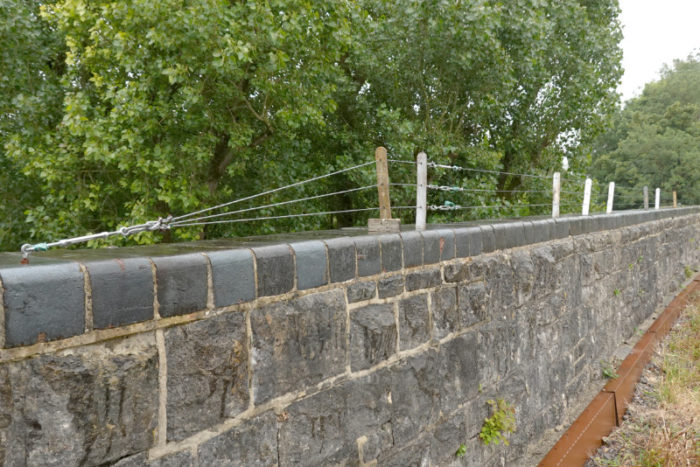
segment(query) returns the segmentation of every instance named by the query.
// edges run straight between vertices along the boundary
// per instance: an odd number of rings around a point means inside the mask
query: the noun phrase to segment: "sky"
[[[670,65],[674,59],[685,59],[694,50],[700,50],[700,0],[620,0],[621,14],[620,19],[623,26],[624,38],[622,42],[624,75],[619,90],[624,101],[641,94],[644,84],[659,78],[659,71],[665,63]]]

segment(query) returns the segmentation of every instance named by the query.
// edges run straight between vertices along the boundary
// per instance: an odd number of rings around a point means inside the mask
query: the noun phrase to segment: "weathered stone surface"
[[[277,441],[278,429],[278,417],[272,412],[266,412],[201,444],[198,448],[198,461],[200,466],[269,466],[278,465],[278,445]]]
[[[77,263],[36,266],[3,269],[0,274],[4,290],[5,336],[5,347],[11,347],[33,344],[38,341],[55,340],[81,334],[85,327],[84,282],[82,273]]]
[[[254,270],[254,259],[251,251],[247,249],[237,249],[239,250],[218,251],[207,253],[212,269],[212,278],[214,297],[214,303],[216,307],[223,307],[253,300],[256,296]]]
[[[310,241],[306,242],[294,243],[290,245],[294,251],[295,255],[297,285],[297,289],[302,290],[310,289],[324,285],[328,283],[327,259],[325,243],[319,241]]]
[[[101,329],[129,324],[154,318],[153,301],[154,291],[151,264],[146,258],[129,258],[96,262],[86,264],[89,278],[92,300],[93,324],[94,328]]]
[[[358,237],[354,239],[357,257],[357,264],[358,276],[362,277],[377,274],[381,271],[381,260],[380,245],[376,236],[367,236],[363,237]]]
[[[411,272],[407,274],[405,286],[407,291],[410,291],[435,287],[441,284],[441,273],[439,268],[421,271]]]
[[[273,245],[253,248],[253,252],[256,258],[257,266],[257,293],[258,297],[277,295],[291,291],[294,286],[295,269],[294,260],[291,249],[288,245]]]
[[[245,317],[243,312],[231,312],[184,325],[167,328],[164,333],[168,370],[167,395],[167,404],[168,440],[179,440],[211,426],[226,418],[233,417],[247,408],[249,399],[248,378],[248,358]]]
[[[431,303],[433,327],[433,338],[441,339],[451,333],[459,330],[461,326],[460,317],[457,306],[457,296],[455,287],[448,287],[436,291],[431,294]]]
[[[382,304],[380,305],[370,305],[352,311],[350,315],[350,359],[352,371],[365,369],[385,360],[396,352],[397,332],[393,304]]]
[[[361,301],[368,300],[375,297],[377,288],[376,282],[372,281],[361,281],[348,286],[347,291],[348,302],[353,303]]]
[[[438,263],[440,261],[441,251],[441,235],[440,231],[422,231],[423,241],[423,263],[425,265]],[[444,239],[442,243],[444,244]]]
[[[442,345],[438,356],[439,374],[438,379],[440,386],[440,408],[443,413],[450,413],[477,394],[480,383],[478,368],[478,355],[483,352],[478,346],[477,335],[473,330]]]
[[[251,323],[253,338],[253,383],[256,405],[291,391],[302,389],[345,371],[346,341],[346,318],[344,293],[337,289],[260,307],[251,311]]]
[[[142,453],[122,459],[115,464],[113,464],[113,467],[194,467],[195,463],[195,460],[190,450],[183,451],[180,451],[157,458],[149,459],[147,453]]]
[[[447,229],[441,229],[433,232],[439,233],[440,260],[441,261],[446,261],[455,258],[455,234],[453,230]]]
[[[411,231],[407,232],[403,232],[400,234],[403,244],[404,267],[408,268],[423,265],[423,238],[420,232],[416,231]]]
[[[482,242],[482,252],[487,253],[491,252],[495,250],[495,238],[494,233],[493,226],[489,225],[480,226],[481,231],[482,235],[481,234]]]
[[[444,266],[444,278],[446,283],[457,283],[467,281],[470,277],[469,273],[470,269],[469,267],[470,263],[466,262],[462,262],[460,263],[448,264]]]
[[[0,438],[0,457],[6,466],[39,465],[45,466],[96,465],[113,462],[138,452],[147,450],[153,445],[158,409],[158,358],[153,334],[147,334],[35,357],[18,362],[1,364],[0,369]]]
[[[466,328],[487,319],[488,315],[488,295],[483,282],[477,282],[466,285],[460,285],[458,288],[458,304],[461,328]]]
[[[403,275],[396,275],[390,276],[378,280],[378,294],[379,298],[386,298],[395,296],[399,294],[403,293],[404,289],[405,279]]]
[[[402,247],[401,237],[397,234],[391,234],[387,235],[382,235],[378,238],[381,244],[381,251],[382,261],[381,268],[383,272],[388,272],[400,270],[403,266]]]
[[[330,277],[331,282],[342,282],[354,278],[356,273],[356,255],[355,244],[351,238],[342,237],[329,240],[325,242],[328,250]]]
[[[400,349],[405,350],[413,348],[426,342],[430,339],[430,321],[428,305],[428,294],[421,294],[400,300],[398,304],[399,316],[399,335]]]
[[[424,352],[410,358],[391,368],[392,427],[394,444],[398,446],[404,446],[437,420],[439,416],[440,388],[435,383],[439,379],[438,372],[439,362],[437,352],[433,349],[429,349]]]
[[[157,292],[159,307],[159,314],[164,317],[180,315],[206,309],[208,288],[207,279],[207,259],[200,254],[189,254],[178,256],[153,258],[156,269]]]

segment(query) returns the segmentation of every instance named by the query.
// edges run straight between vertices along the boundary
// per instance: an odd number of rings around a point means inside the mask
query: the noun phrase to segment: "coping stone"
[[[163,317],[167,317],[195,312],[206,308],[208,291],[207,276],[207,259],[200,253],[165,257],[156,257],[152,258],[156,268],[157,293],[159,305],[159,314]]]
[[[252,252],[247,249],[238,249],[212,252],[207,253],[212,267],[214,301],[216,307],[223,307],[253,300],[255,296],[254,260]]]
[[[154,318],[153,298],[154,294],[153,279],[151,264],[147,258],[125,258],[88,263],[85,265],[88,272],[92,301],[93,325],[95,329],[102,329],[120,326],[148,320]]]
[[[469,257],[469,234],[465,228],[454,228],[455,242],[455,253],[457,258],[464,258]]]
[[[550,241],[553,237],[554,225],[554,221],[551,219],[547,219],[543,220],[538,220],[532,221],[534,243],[540,243]]]
[[[530,245],[536,243],[535,238],[535,233],[534,228],[531,221],[522,221],[523,231],[523,245]]]
[[[445,261],[450,260],[455,258],[455,232],[451,229],[442,229],[435,231],[440,233],[440,260]]]
[[[400,234],[403,244],[404,267],[410,267],[421,266],[423,263],[423,238],[420,231],[411,231],[407,232],[403,232]]]
[[[423,237],[423,264],[427,265],[430,264],[434,264],[440,262],[440,238],[441,236],[440,231],[434,230],[428,230],[421,233]]]
[[[482,225],[480,227],[482,235],[482,252],[485,253],[493,252],[496,248],[495,243],[495,239],[494,230],[492,225]]]
[[[31,266],[5,269],[0,272],[4,293],[5,335],[5,347],[13,347],[32,344],[45,340],[49,341],[74,336],[83,333],[85,326],[85,303],[83,274],[77,263]]]
[[[567,218],[554,218],[553,239],[562,239],[568,237],[570,234],[570,220]]]
[[[354,239],[357,257],[357,268],[358,276],[363,277],[378,274],[381,270],[381,261],[380,246],[378,238],[375,236],[362,236]]]
[[[278,295],[291,291],[294,286],[295,268],[293,255],[289,245],[285,244],[252,248],[257,262],[258,297]]]
[[[469,255],[473,257],[481,254],[483,250],[482,235],[482,230],[478,227],[470,227],[466,229],[468,235],[469,241]]]
[[[326,248],[324,243],[320,241],[304,241],[306,242],[293,243],[290,245],[295,252],[296,264],[297,290],[303,290],[310,289],[324,285],[328,283],[327,259]]]
[[[353,239],[348,237],[340,237],[325,241],[328,251],[330,280],[332,283],[341,282],[355,278],[356,262],[356,251]]]
[[[397,234],[386,234],[378,236],[381,247],[381,268],[382,272],[387,272],[400,270],[403,266],[402,255],[402,246],[401,237]]]

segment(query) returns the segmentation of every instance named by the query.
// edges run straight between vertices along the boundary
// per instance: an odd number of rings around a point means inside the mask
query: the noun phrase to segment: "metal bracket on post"
[[[649,204],[648,187],[644,185],[643,189],[644,209],[647,210],[649,209]]]
[[[561,186],[560,181],[560,173],[556,171],[553,175],[553,190],[552,213],[552,218],[558,218],[560,214],[560,190]]]
[[[369,219],[368,230],[370,233],[391,232],[400,232],[400,219],[391,219],[391,211],[389,191],[389,182],[387,156],[387,150],[383,147],[378,147],[375,152],[376,167],[377,173],[377,184],[379,201],[380,219]]]
[[[587,177],[585,181],[584,188],[584,194],[582,208],[582,215],[586,216],[589,215],[590,208],[590,204],[592,185],[592,180]]]
[[[658,210],[660,207],[660,188],[656,188],[655,191],[655,210]]]
[[[606,209],[606,214],[611,214],[613,210],[614,197],[615,187],[615,182],[610,182],[609,185],[607,202]]]
[[[416,209],[416,218],[415,229],[421,231],[426,229],[427,211],[427,156],[425,152],[420,152],[417,156],[417,186]]]

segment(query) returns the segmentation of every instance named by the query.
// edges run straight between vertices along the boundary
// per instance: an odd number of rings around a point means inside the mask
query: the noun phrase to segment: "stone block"
[[[276,466],[278,462],[278,418],[272,411],[264,413],[210,439],[199,445],[198,450],[198,461],[200,466],[218,466],[222,467],[247,466]]]
[[[381,257],[379,241],[376,236],[366,236],[362,237],[358,237],[354,239],[357,257],[357,268],[358,276],[362,277],[377,274],[381,271]]]
[[[381,255],[382,261],[381,268],[383,272],[388,272],[400,270],[403,266],[401,236],[397,234],[379,235],[379,239],[381,246]]]
[[[278,295],[291,291],[294,287],[295,272],[294,258],[289,245],[284,244],[280,245],[276,245],[253,248],[253,252],[256,258],[257,266],[257,296],[260,297]]]
[[[404,289],[405,279],[403,275],[395,275],[393,276],[385,277],[378,279],[378,298],[386,298],[395,296],[403,293]]]
[[[430,340],[431,331],[428,304],[428,294],[422,294],[400,300],[398,304],[399,316],[399,335],[400,349],[405,350],[413,348]]]
[[[440,269],[436,268],[427,270],[411,272],[406,275],[406,290],[410,291],[435,287],[441,284],[441,274]]]
[[[291,391],[301,390],[345,371],[346,341],[346,323],[345,300],[343,292],[337,289],[264,306],[252,310],[250,316],[253,339],[252,348],[254,365],[253,370],[253,384],[256,404],[260,404]]]
[[[458,228],[454,230],[455,238],[455,242],[456,258],[465,258],[470,256],[469,249],[469,234],[466,228]]]
[[[102,329],[117,326],[121,326],[154,318],[153,303],[153,284],[151,264],[146,258],[127,258],[96,262],[86,264],[89,278],[92,300],[93,324],[95,329]]]
[[[211,263],[214,298],[214,305],[219,308],[253,300],[255,296],[254,258],[251,251],[247,249],[216,251],[207,254]]]
[[[205,309],[207,304],[208,287],[207,274],[207,259],[200,254],[188,254],[178,256],[153,258],[156,269],[157,292],[160,316],[167,317],[185,314]]]
[[[167,408],[168,440],[180,440],[238,414],[248,407],[249,398],[248,377],[248,350],[244,312],[230,312],[221,315],[166,329],[164,333],[168,375],[167,386]]]
[[[305,242],[293,243],[289,246],[291,246],[295,254],[297,285],[297,290],[305,290],[322,286],[328,284],[327,258],[325,244],[319,241],[309,241]]]
[[[532,221],[532,225],[534,233],[533,235],[534,239],[533,243],[540,243],[549,241],[554,238],[554,221],[550,219],[545,220],[540,220]]]
[[[3,363],[0,368],[0,457],[6,466],[40,465],[45,466],[94,465],[107,465],[152,447],[158,418],[158,357],[153,333],[37,356],[16,362]]]
[[[477,227],[471,227],[466,229],[469,240],[469,256],[473,257],[479,255],[483,252],[482,233],[481,228]]]
[[[434,338],[441,339],[449,334],[459,330],[461,327],[460,318],[457,306],[457,296],[455,287],[449,287],[437,290],[431,294],[431,305],[433,329],[432,334]]]
[[[503,250],[509,248],[507,230],[509,225],[505,223],[493,224],[494,237],[495,241],[494,248],[496,250]]]
[[[440,364],[437,352],[431,348],[417,355],[409,357],[391,368],[392,427],[394,446],[404,447],[437,421],[440,415],[440,393],[438,368]]]
[[[522,245],[531,245],[536,243],[535,233],[535,229],[531,221],[522,221],[523,229],[523,234]]]
[[[488,316],[488,305],[489,297],[483,282],[476,282],[471,284],[458,286],[458,305],[460,328],[466,328],[478,323],[486,320]]]
[[[350,315],[350,359],[352,371],[362,370],[370,367],[387,359],[396,352],[397,332],[393,304],[380,304],[378,305],[370,305],[352,311]]]
[[[158,458],[149,459],[148,454],[144,452],[119,460],[116,464],[112,464],[112,467],[192,467],[196,466],[194,456],[190,450],[185,450],[167,454]]]
[[[422,232],[423,240],[423,264],[427,265],[430,264],[435,264],[440,262],[441,252],[441,236],[440,231],[431,230],[433,231],[426,231]],[[442,242],[444,248],[444,239]]]
[[[420,232],[416,231],[411,231],[407,232],[403,232],[400,234],[403,244],[404,267],[408,268],[423,265],[423,238]]]
[[[433,231],[439,234],[440,261],[445,261],[450,260],[455,258],[455,235],[454,230],[448,229],[440,229],[440,230]]]
[[[569,217],[570,225],[570,235],[574,236],[577,235],[581,235],[587,233],[584,222],[585,218],[581,216]]]
[[[356,254],[355,245],[352,238],[342,237],[332,239],[325,242],[328,250],[330,279],[332,283],[341,282],[355,278],[356,270]]]
[[[370,299],[375,298],[377,289],[377,284],[373,281],[362,281],[349,285],[347,288],[347,297],[349,303],[353,303]]]
[[[450,413],[457,409],[460,405],[477,395],[480,383],[478,376],[478,364],[477,357],[482,351],[479,347],[475,332],[469,332],[441,345],[438,357],[439,373],[438,378],[434,381],[439,381],[440,408],[443,413]]]
[[[554,221],[553,231],[553,235],[552,239],[560,239],[568,237],[570,234],[570,228],[571,222],[569,218],[555,218]]]
[[[16,267],[0,270],[0,277],[4,291],[4,317],[5,347],[13,347],[60,339],[82,334],[85,328],[85,303],[83,274],[77,263]]]
[[[494,233],[493,226],[489,225],[482,225],[480,227],[482,235],[481,234],[482,242],[482,253],[490,253],[496,249],[495,242],[495,237]]]

